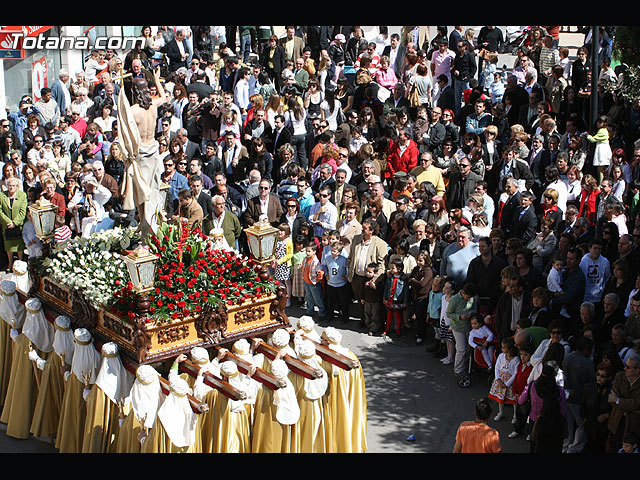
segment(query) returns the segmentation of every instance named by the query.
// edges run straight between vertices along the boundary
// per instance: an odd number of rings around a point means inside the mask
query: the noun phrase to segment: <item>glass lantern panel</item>
[[[132,283],[134,287],[135,288],[140,286],[140,280],[138,276],[138,270],[135,264],[135,263],[126,262],[126,264],[130,277]]]
[[[262,251],[265,258],[268,258],[272,256],[274,251],[276,236],[274,235],[267,235],[261,239],[262,245]]]
[[[259,238],[253,235],[248,235],[248,239],[250,250],[253,256],[258,259],[261,259],[260,242]]]
[[[155,266],[153,262],[147,262],[149,263],[138,264],[138,271],[141,283],[140,286],[144,288],[152,287],[154,283],[155,271]]]
[[[54,211],[50,211],[44,213],[40,216],[42,224],[42,230],[41,235],[47,235],[51,234],[54,230],[55,226],[55,222],[56,212]]]

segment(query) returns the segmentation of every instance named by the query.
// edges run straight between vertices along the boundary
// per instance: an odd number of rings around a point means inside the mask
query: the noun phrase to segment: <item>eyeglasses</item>
[[[297,208],[297,205],[295,204],[289,204],[288,203],[287,208]]]
[[[259,189],[262,190],[270,190],[270,187],[266,187],[260,186]]]
[[[470,164],[460,164],[459,167],[462,168],[466,168],[470,167]]]
[[[325,198],[331,196],[328,194],[320,194],[320,198],[321,197]]]

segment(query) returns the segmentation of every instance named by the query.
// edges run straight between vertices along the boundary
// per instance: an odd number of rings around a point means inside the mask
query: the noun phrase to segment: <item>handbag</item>
[[[417,107],[421,105],[420,99],[417,87],[415,86],[414,86],[411,92],[409,100],[410,100],[410,106],[413,107]]]
[[[20,227],[16,226],[14,226],[14,227],[6,229],[4,235],[5,239],[10,240],[17,240],[22,239],[22,231]]]

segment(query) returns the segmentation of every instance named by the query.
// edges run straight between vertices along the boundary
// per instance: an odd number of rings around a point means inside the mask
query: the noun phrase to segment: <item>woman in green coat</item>
[[[20,181],[16,176],[7,180],[7,192],[0,192],[0,222],[2,229],[4,243],[4,247],[8,257],[8,268],[11,272],[13,265],[13,254],[17,251],[18,259],[22,260],[23,253],[25,246],[22,237],[22,228],[25,223],[28,203],[26,194],[19,190]]]

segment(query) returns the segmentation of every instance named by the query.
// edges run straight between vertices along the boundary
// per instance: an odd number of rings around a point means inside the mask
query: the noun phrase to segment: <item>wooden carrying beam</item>
[[[283,359],[291,371],[308,379],[316,379],[322,377],[322,370],[320,369],[313,368],[301,361],[287,354],[281,359]],[[275,358],[278,352],[276,348],[263,342],[260,342],[254,351],[261,353],[271,360]]]
[[[208,372],[203,374],[204,383],[208,386],[217,390],[232,400],[242,400],[246,399],[246,393],[235,388],[227,382],[215,376]],[[180,362],[179,370],[193,377],[196,378],[200,369],[197,365],[187,360]]]
[[[308,337],[304,334],[301,334],[303,338],[312,342],[316,348],[316,353],[324,360],[345,370],[349,370],[359,368],[359,363],[354,359],[341,354],[322,344]]]
[[[272,390],[276,390],[285,387],[286,383],[283,381],[279,380],[274,376],[261,368],[257,367],[255,372],[251,378],[261,383]],[[251,364],[228,350],[222,359],[224,361],[233,361],[237,365],[240,372],[244,374],[248,374],[250,369]],[[216,350],[220,351],[220,347],[216,347]]]
[[[198,401],[196,398],[189,394],[187,394],[192,410],[197,414],[207,413],[209,410],[209,406],[205,403]],[[169,395],[170,393],[169,381],[163,377],[159,377],[161,388],[165,395]]]

